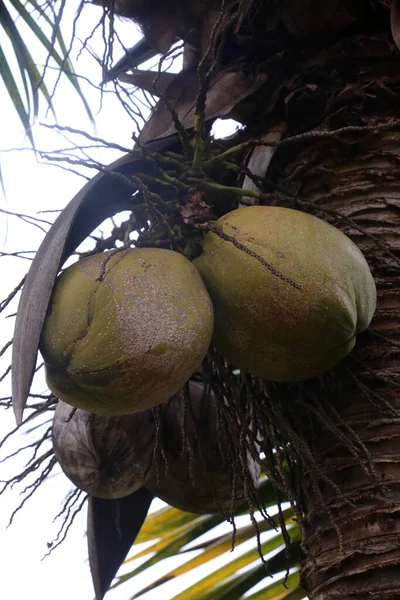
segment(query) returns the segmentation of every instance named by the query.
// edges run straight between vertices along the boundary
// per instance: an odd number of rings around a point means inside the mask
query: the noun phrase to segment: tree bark
[[[354,353],[318,384],[318,399],[327,411],[338,411],[334,418],[340,434],[314,422],[312,430],[305,420],[302,427],[320,470],[342,490],[342,494],[327,483],[322,483],[317,495],[309,473],[302,472],[304,495],[302,502],[305,515],[303,546],[302,583],[311,600],[350,599],[354,600],[400,598],[400,224],[400,56],[388,33],[371,36],[354,35],[340,40],[299,66],[295,76],[286,81],[280,107],[284,111],[288,130],[287,137],[299,137],[284,141],[275,154],[266,176],[279,188],[271,193],[271,203],[294,207],[320,216],[345,232],[361,248],[369,263],[377,285],[378,299],[376,314],[368,331],[359,336]],[[303,388],[311,394],[316,388],[315,382],[309,382]],[[351,451],[352,439],[357,450]]]

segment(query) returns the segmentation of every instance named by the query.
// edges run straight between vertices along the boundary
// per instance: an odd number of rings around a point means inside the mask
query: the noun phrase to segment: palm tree
[[[378,302],[375,317],[367,332],[360,336],[351,355],[321,378],[290,384],[266,382],[243,375],[239,385],[232,370],[212,354],[209,358],[226,398],[235,386],[260,417],[257,424],[264,440],[265,468],[271,486],[289,499],[301,531],[301,583],[311,600],[372,597],[378,600],[397,597],[400,587],[398,533],[399,526],[398,396],[399,346],[399,169],[398,70],[400,59],[397,47],[399,4],[365,0],[261,2],[240,2],[240,12],[224,13],[218,3],[217,20],[223,43],[214,62],[201,61],[197,72],[185,70],[159,92],[162,99],[138,141],[157,163],[156,173],[138,151],[118,161],[90,182],[57,220],[38,253],[24,287],[14,340],[15,399],[17,415],[20,419],[29,389],[38,341],[54,279],[63,261],[104,217],[129,207],[133,201],[143,205],[153,199],[157,210],[140,221],[138,243],[175,244],[189,254],[193,223],[205,224],[204,202],[222,215],[242,202],[281,205],[318,215],[346,233],[361,248],[371,268],[377,286]],[[211,517],[186,516],[170,508],[148,518],[137,540],[162,539],[145,552],[157,551],[154,557],[119,580],[123,583],[159,560],[174,553],[217,522]],[[203,584],[186,591],[181,598],[239,598],[266,575],[262,564],[236,576],[233,571],[254,560],[255,554],[249,552]],[[246,127],[227,141],[209,141],[207,123],[231,114]],[[191,196],[182,217],[168,212],[167,203],[179,193],[177,173],[187,172],[199,195]],[[296,574],[289,574],[288,590],[267,586],[251,598],[302,598]],[[172,578],[226,547],[226,538],[215,537],[198,545],[204,554],[169,574]],[[191,49],[205,54],[216,31],[214,14],[212,29],[202,29],[207,48],[191,43]],[[299,544],[297,529],[290,529],[289,557],[296,561]],[[35,316],[28,321],[29,299],[41,295]],[[160,203],[160,170],[168,169]],[[264,548],[265,554],[280,542],[273,538]],[[138,75],[126,66],[125,81]],[[285,566],[276,558],[275,573]],[[184,133],[194,125],[193,139]],[[246,537],[250,532],[241,530],[236,535]],[[154,224],[148,233],[146,218]]]

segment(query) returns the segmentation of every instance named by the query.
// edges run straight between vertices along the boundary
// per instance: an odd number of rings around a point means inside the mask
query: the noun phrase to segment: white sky
[[[20,486],[0,497],[0,598],[40,600],[84,600],[94,598],[87,558],[85,534],[86,510],[79,515],[66,540],[48,559],[41,560],[47,549],[46,543],[53,540],[59,525],[51,523],[71,486],[63,475],[59,474],[44,484],[16,517],[13,525],[6,531],[10,514],[19,501]],[[0,209],[34,215],[39,211],[63,208],[84,183],[83,179],[37,159],[30,150],[3,152],[12,148],[30,148],[25,142],[22,127],[0,82],[1,116],[0,160],[7,197],[0,196]],[[99,105],[99,94],[88,85],[82,84],[84,92],[95,115],[96,132],[91,129],[81,104],[69,84],[62,81],[55,98],[58,123],[87,131],[100,137],[128,148],[132,146],[131,136],[134,125],[113,95],[105,95],[101,112],[96,112]],[[0,213],[0,251],[35,250],[44,234],[41,230],[14,217]],[[29,261],[13,257],[0,257],[0,299],[4,299],[22,278],[29,265]],[[65,139],[37,123],[34,132],[38,149],[51,150],[65,146]],[[178,588],[175,582],[168,583],[161,589],[143,596],[143,600],[168,599],[192,582],[195,573],[180,578]],[[96,83],[101,79],[100,67],[85,51],[79,61],[77,70]],[[139,37],[132,23],[120,22],[117,29],[128,47],[133,45]],[[145,585],[171,568],[170,559],[135,581],[139,586]],[[0,464],[0,479],[4,479],[19,471],[23,464],[21,457]],[[0,410],[0,439],[15,426],[11,411]],[[81,22],[87,33],[100,16],[99,8],[88,7]],[[1,318],[0,348],[12,337],[13,319]],[[14,437],[0,452],[0,459],[28,442],[26,436]],[[127,600],[134,592],[133,586],[128,583],[106,597],[112,599]],[[113,150],[106,150],[96,156],[105,164],[112,162],[121,154]],[[0,384],[0,397],[10,395],[10,377]],[[0,362],[0,376],[9,363],[9,352]],[[251,541],[236,550],[235,557],[252,547]],[[227,557],[223,556],[213,564],[213,570],[226,562]],[[16,303],[4,312],[10,314],[16,311]],[[35,384],[38,391],[46,385],[40,380]],[[0,46],[5,43],[3,31],[0,31]],[[93,42],[93,46],[101,54],[101,46]],[[38,215],[52,221],[53,215]],[[209,566],[198,570],[204,575]],[[45,119],[43,112],[38,121]]]

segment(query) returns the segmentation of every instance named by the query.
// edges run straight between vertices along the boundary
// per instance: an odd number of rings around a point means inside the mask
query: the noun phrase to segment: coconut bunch
[[[375,309],[376,295],[374,281],[365,258],[354,243],[336,228],[311,215],[282,207],[255,206],[234,210],[209,227],[202,243],[202,254],[192,263],[178,253],[161,249],[138,249],[99,254],[85,258],[66,270],[57,280],[42,334],[41,349],[44,358],[48,385],[55,395],[72,406],[97,414],[121,415],[143,411],[165,402],[181,389],[199,366],[208,350],[211,339],[217,349],[234,367],[260,378],[276,381],[300,381],[321,375],[343,359],[354,347],[357,334],[367,328]]]
[[[54,416],[53,441],[56,456],[69,479],[92,495],[105,498],[125,497],[144,485],[154,494],[175,507],[192,512],[221,512],[228,515],[244,501],[247,489],[255,488],[260,474],[255,446],[240,460],[234,439],[241,426],[238,415],[232,429],[221,429],[227,407],[224,395],[218,398],[201,382],[188,381],[198,370],[211,342],[229,364],[255,377],[275,381],[301,381],[324,374],[352,351],[358,333],[366,329],[374,313],[376,298],[374,280],[363,255],[354,243],[336,228],[309,214],[281,207],[255,206],[234,210],[209,226],[199,255],[192,263],[177,252],[153,248],[108,252],[87,257],[65,270],[56,283],[42,334],[41,346],[49,388],[61,399]]]
[[[247,465],[244,469],[233,472],[233,461],[220,439],[221,435],[217,426],[217,409],[215,396],[201,383],[191,381],[186,392],[182,391],[162,406],[155,417],[151,410],[123,416],[98,415],[71,407],[59,400],[53,419],[52,436],[54,453],[65,475],[80,489],[97,498],[118,499],[132,494],[144,485],[155,496],[182,510],[204,514],[219,512],[227,516],[245,501],[245,488],[257,489],[260,471],[259,464],[248,454]],[[162,431],[156,439],[156,427]]]

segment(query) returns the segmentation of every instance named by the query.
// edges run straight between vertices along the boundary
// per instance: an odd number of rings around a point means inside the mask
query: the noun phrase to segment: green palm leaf
[[[265,588],[246,597],[246,600],[300,600],[306,597],[304,591],[300,587],[300,575],[298,570],[290,574],[286,580],[283,576],[277,580],[266,588]]]
[[[258,549],[255,545],[253,549],[240,556],[236,559],[229,562],[223,567],[217,570],[190,588],[185,591],[185,600],[193,600],[199,597],[203,597],[204,592],[211,589],[237,571],[255,561],[259,562],[259,554]],[[150,585],[135,594],[131,599],[136,598],[160,585],[165,582],[185,573],[231,550],[232,542],[232,536],[228,533],[222,543],[217,541],[212,544],[207,550],[179,567],[174,569]],[[282,544],[282,538],[280,532],[261,546],[263,554],[266,555],[274,550]],[[239,530],[235,543],[235,547],[246,541],[254,536],[254,528],[251,526]],[[299,531],[295,528],[289,532],[295,538]],[[264,522],[265,526],[264,531],[272,528],[270,523]],[[175,600],[181,600],[181,594]]]
[[[184,512],[172,507],[166,507],[148,515],[144,524],[136,541],[136,543],[141,543],[156,539],[185,525],[192,522],[197,519],[202,519],[199,515]]]
[[[182,548],[213,528],[220,523],[221,518],[218,514],[211,516],[204,516],[199,518],[195,518],[192,523],[189,523],[164,535],[158,543],[148,549],[148,552],[157,552],[154,556],[138,567],[129,573],[119,578],[118,585],[128,580],[166,558],[177,555]]]
[[[258,549],[255,548],[227,564],[173,598],[173,600],[193,600],[200,597],[204,600],[238,600],[251,588],[265,578],[285,570],[287,566],[287,558],[285,549],[283,549],[269,561],[267,565],[262,564],[259,559]],[[283,538],[279,535],[260,546],[264,556],[282,545]],[[296,529],[290,534],[294,541],[290,549],[292,561],[298,562],[300,545],[299,533]],[[254,567],[242,572],[237,572],[255,561]]]
[[[0,75],[4,83],[9,94],[20,119],[25,129],[27,135],[33,147],[34,144],[33,139],[30,129],[30,121],[28,112],[26,110],[17,85],[13,76],[12,72],[7,63],[6,58],[0,45]]]
[[[32,134],[30,130],[33,120],[37,117],[39,106],[39,97],[41,93],[49,109],[54,112],[52,97],[28,47],[23,38],[24,28],[18,23],[18,27],[13,15],[16,14],[26,28],[26,32],[32,33],[42,45],[73,86],[83,103],[89,118],[93,121],[90,109],[84,97],[68,57],[68,53],[57,23],[49,7],[48,13],[33,0],[29,0],[25,5],[19,0],[0,0],[0,25],[11,44],[16,61],[18,72],[22,82],[23,96],[19,88],[14,73],[4,49],[0,45],[0,74],[30,141],[34,146]],[[38,17],[42,18],[44,22],[49,28],[50,34],[46,35],[37,22]]]
[[[129,572],[119,577],[113,588],[131,582],[130,586],[134,585],[134,577],[171,556],[184,558],[186,554],[190,555],[186,561],[155,580],[129,597],[133,600],[171,580],[176,579],[209,562],[211,573],[177,595],[172,600],[238,600],[259,582],[266,580],[263,590],[248,597],[254,600],[262,599],[281,600],[300,600],[306,597],[304,592],[299,586],[299,576],[298,569],[300,550],[300,531],[293,518],[292,508],[285,509],[283,515],[291,542],[289,550],[289,562],[282,535],[279,531],[274,534],[272,522],[260,518],[258,525],[260,534],[269,530],[272,534],[260,546],[268,565],[263,564],[260,559],[253,525],[247,523],[238,525],[235,538],[235,547],[254,539],[253,548],[238,556],[230,552],[232,545],[232,532],[213,534],[212,530],[225,521],[220,515],[201,515],[186,513],[171,507],[166,507],[153,513],[149,514],[133,547],[134,552],[136,544],[153,542],[129,557],[124,563],[128,565],[147,555],[152,555],[149,559]],[[276,499],[271,483],[266,478],[260,482],[260,494],[267,509],[274,506]],[[213,570],[211,561],[226,554],[226,563],[222,567]],[[268,576],[286,571],[289,565],[293,570],[286,580],[282,575],[272,579]],[[196,544],[197,540],[206,533],[210,534]],[[192,552],[198,550],[202,551],[193,557]],[[247,510],[243,509],[237,514],[245,514]]]
[[[154,544],[125,561],[126,563],[149,554],[155,553],[153,557],[132,571],[119,578],[114,587],[130,579],[166,558],[184,553],[183,547],[193,542],[202,535],[225,521],[221,515],[202,515],[186,513],[172,507],[168,507],[148,516],[135,543],[139,543],[156,540]],[[200,544],[191,550],[204,548],[217,542],[221,544],[219,555],[231,547],[231,533]],[[260,484],[260,495],[266,508],[274,504],[274,495],[272,485],[266,480]],[[254,534],[254,526],[247,526],[238,531],[238,540],[243,535],[243,542]],[[260,525],[260,530],[267,530],[272,528],[269,522],[262,521]],[[228,547],[225,545],[228,539]]]

